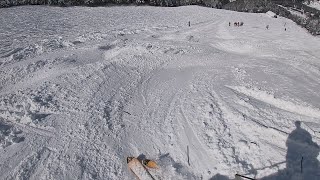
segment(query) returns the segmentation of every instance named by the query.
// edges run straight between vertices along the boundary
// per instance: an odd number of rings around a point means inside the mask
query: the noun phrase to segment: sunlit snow
[[[175,7],[171,8],[142,6],[102,7],[71,7],[23,6],[0,10],[0,179],[136,179],[126,164],[126,156],[145,157],[156,161],[160,168],[155,172],[158,179],[233,179],[237,173],[256,178],[271,179],[320,179],[319,164],[320,120],[320,40],[290,20],[281,17],[273,18],[266,15],[235,12],[195,6]],[[234,26],[234,22],[244,22],[243,26]],[[300,163],[303,156],[303,173]]]

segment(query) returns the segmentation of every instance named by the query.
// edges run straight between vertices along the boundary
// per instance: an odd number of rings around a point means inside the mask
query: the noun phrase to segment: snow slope
[[[319,38],[310,35],[291,21],[280,17],[276,19],[263,14],[250,14],[193,6],[169,8],[151,7],[73,7],[67,8],[36,6],[25,6],[1,10],[0,33],[0,179],[135,179],[126,164],[126,156],[145,157],[156,160],[161,168],[156,173],[164,179],[204,179],[233,178],[235,173],[245,174],[251,177],[269,179],[320,179],[318,150],[312,151],[320,141],[320,51]],[[289,147],[295,131],[301,132],[298,137],[306,142],[303,151],[305,169],[302,175],[291,162],[301,161],[292,157],[302,152]],[[242,27],[228,26],[235,21],[244,22]],[[300,129],[295,127],[296,120],[303,122]],[[264,29],[269,24],[269,30]],[[187,26],[190,20],[191,27]]]

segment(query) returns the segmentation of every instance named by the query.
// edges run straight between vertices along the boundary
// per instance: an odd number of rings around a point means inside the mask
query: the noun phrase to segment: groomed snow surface
[[[68,7],[24,6],[0,10],[0,179],[136,179],[126,165],[126,156],[155,159],[160,167],[156,172],[159,179],[233,179],[236,172],[250,177],[269,179],[320,179],[319,164],[320,124],[320,39],[309,34],[290,20],[282,18],[271,18],[264,14],[248,14],[195,6],[169,8],[151,7]],[[244,26],[234,27],[234,22],[244,22]]]

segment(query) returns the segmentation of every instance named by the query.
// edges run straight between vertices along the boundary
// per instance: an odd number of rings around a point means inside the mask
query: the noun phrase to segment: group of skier
[[[242,22],[234,22],[234,26],[237,27],[243,26],[245,24]],[[285,22],[284,26],[284,30],[287,31],[286,24]],[[269,25],[266,25],[266,29],[268,30],[269,29]],[[229,26],[231,26],[231,22],[229,22]]]
[[[245,24],[242,22],[234,22],[234,26],[239,27],[239,26],[243,26]],[[231,26],[231,22],[229,22],[229,26]]]

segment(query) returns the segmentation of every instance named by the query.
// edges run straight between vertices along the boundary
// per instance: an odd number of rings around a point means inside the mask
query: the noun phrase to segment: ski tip
[[[142,164],[148,167],[149,168],[153,168],[157,169],[158,167],[157,163],[155,161],[147,159],[143,159],[145,160],[142,160]]]
[[[134,159],[134,157],[127,157],[127,163],[128,163]]]

